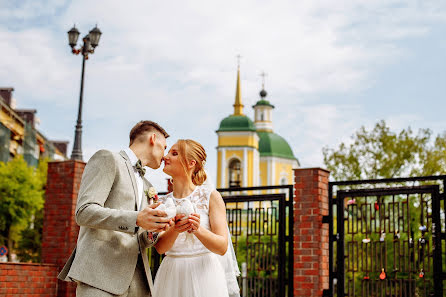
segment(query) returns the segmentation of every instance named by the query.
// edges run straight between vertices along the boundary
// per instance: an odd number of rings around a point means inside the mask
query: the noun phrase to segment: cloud
[[[349,143],[349,139],[352,133],[362,125],[368,126],[371,121],[363,116],[364,112],[360,105],[338,104],[322,104],[311,104],[291,106],[282,106],[276,109],[294,110],[293,114],[290,112],[286,113],[280,112],[280,117],[276,116],[279,110],[275,111],[274,121],[276,124],[275,132],[287,139],[295,155],[299,160],[302,167],[314,167],[318,166],[323,167],[322,158],[322,147],[328,146],[333,148],[333,144],[344,142]]]
[[[64,55],[53,46],[55,42],[52,33],[42,29],[29,29],[15,32],[6,30],[0,27],[0,40],[2,56],[1,59],[0,77],[3,84],[14,86],[19,93],[26,95],[21,100],[26,101],[26,97],[30,96],[35,100],[57,102],[60,97],[67,93],[74,90],[73,79],[69,61]],[[76,76],[76,87],[79,83],[77,74]]]
[[[12,25],[17,25],[18,22],[23,23],[28,23],[39,19],[45,17],[50,17],[57,13],[61,9],[66,5],[68,1],[64,0],[44,0],[36,1],[32,0],[10,1],[2,0],[0,2],[2,9],[0,12],[0,19],[5,23],[15,20],[16,24],[9,24]]]
[[[345,140],[361,125],[374,123],[376,115],[369,115],[363,109],[359,94],[375,85],[376,74],[411,53],[400,41],[419,38],[429,33],[434,26],[445,23],[446,7],[443,1],[404,1],[390,0],[368,1],[316,1],[226,1],[218,5],[209,1],[158,2],[145,0],[128,2],[105,0],[93,1],[51,1],[23,1],[21,5],[2,5],[0,28],[0,82],[15,87],[20,107],[35,107],[48,116],[42,119],[41,129],[50,137],[72,139],[78,101],[81,59],[72,55],[67,44],[66,32],[75,22],[83,36],[97,23],[103,34],[99,46],[86,64],[84,104],[84,154],[86,160],[99,148],[118,150],[127,144],[128,131],[139,119],[151,119],[159,122],[173,135],[170,144],[178,138],[193,138],[202,142],[209,152],[208,168],[211,174],[215,173],[217,137],[215,133],[220,120],[231,113],[235,93],[236,55],[241,54],[242,95],[246,114],[252,115],[251,105],[256,102],[261,85],[260,71],[268,72],[266,84],[270,100],[277,107],[274,112],[276,132],[289,140],[296,155],[304,165],[321,164],[323,146]],[[157,173],[152,177],[164,187],[166,177]],[[41,110],[48,108],[55,109],[52,113]]]

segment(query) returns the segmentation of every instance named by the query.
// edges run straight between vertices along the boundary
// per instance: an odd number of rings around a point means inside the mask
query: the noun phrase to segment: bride
[[[227,253],[228,247],[232,250],[232,244],[228,240],[229,234],[226,219],[225,205],[221,196],[216,190],[203,184],[206,180],[206,174],[204,170],[206,155],[204,148],[197,142],[192,140],[178,140],[171,148],[164,158],[165,168],[162,170],[173,178],[173,192],[159,199],[164,202],[169,198],[173,199],[176,206],[181,205],[188,200],[192,203],[195,212],[188,216],[182,215],[176,215],[174,224],[166,231],[160,234],[155,246],[158,253],[166,255],[159,268],[155,279],[153,297],[218,297],[239,296],[238,286],[235,276],[238,271],[237,263],[232,260],[236,257]]]

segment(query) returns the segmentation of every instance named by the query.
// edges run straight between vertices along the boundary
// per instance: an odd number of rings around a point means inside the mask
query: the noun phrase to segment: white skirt
[[[153,297],[229,297],[225,274],[217,255],[213,253],[205,253],[205,254],[189,256],[166,256],[163,260],[157,272],[155,279]]]

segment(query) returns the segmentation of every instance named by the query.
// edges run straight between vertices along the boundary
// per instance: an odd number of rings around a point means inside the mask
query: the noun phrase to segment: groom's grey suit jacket
[[[100,150],[91,157],[84,170],[78,196],[76,210],[76,221],[80,228],[77,245],[58,277],[60,279],[68,281],[78,281],[116,295],[121,295],[128,289],[136,267],[139,252],[143,260],[147,279],[151,282],[151,276],[146,249],[154,244],[147,236],[148,232],[136,227],[138,194],[133,168],[125,152],[115,153],[105,150]],[[148,202],[144,195],[140,210],[147,206]],[[145,190],[152,186],[147,180],[143,178]]]

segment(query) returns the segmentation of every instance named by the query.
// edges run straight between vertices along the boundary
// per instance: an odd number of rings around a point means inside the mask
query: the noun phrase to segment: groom
[[[77,282],[76,297],[123,296],[130,297],[151,296],[153,284],[146,249],[156,243],[157,233],[167,228],[170,220],[165,218],[166,213],[155,209],[159,203],[149,205],[154,191],[151,184],[144,178],[145,166],[155,169],[160,167],[166,147],[166,140],[169,136],[162,127],[151,121],[141,121],[134,126],[130,133],[130,147],[117,154],[102,149],[91,157],[84,170],[78,196],[75,217],[80,228],[77,245],[58,277],[63,280]]]

